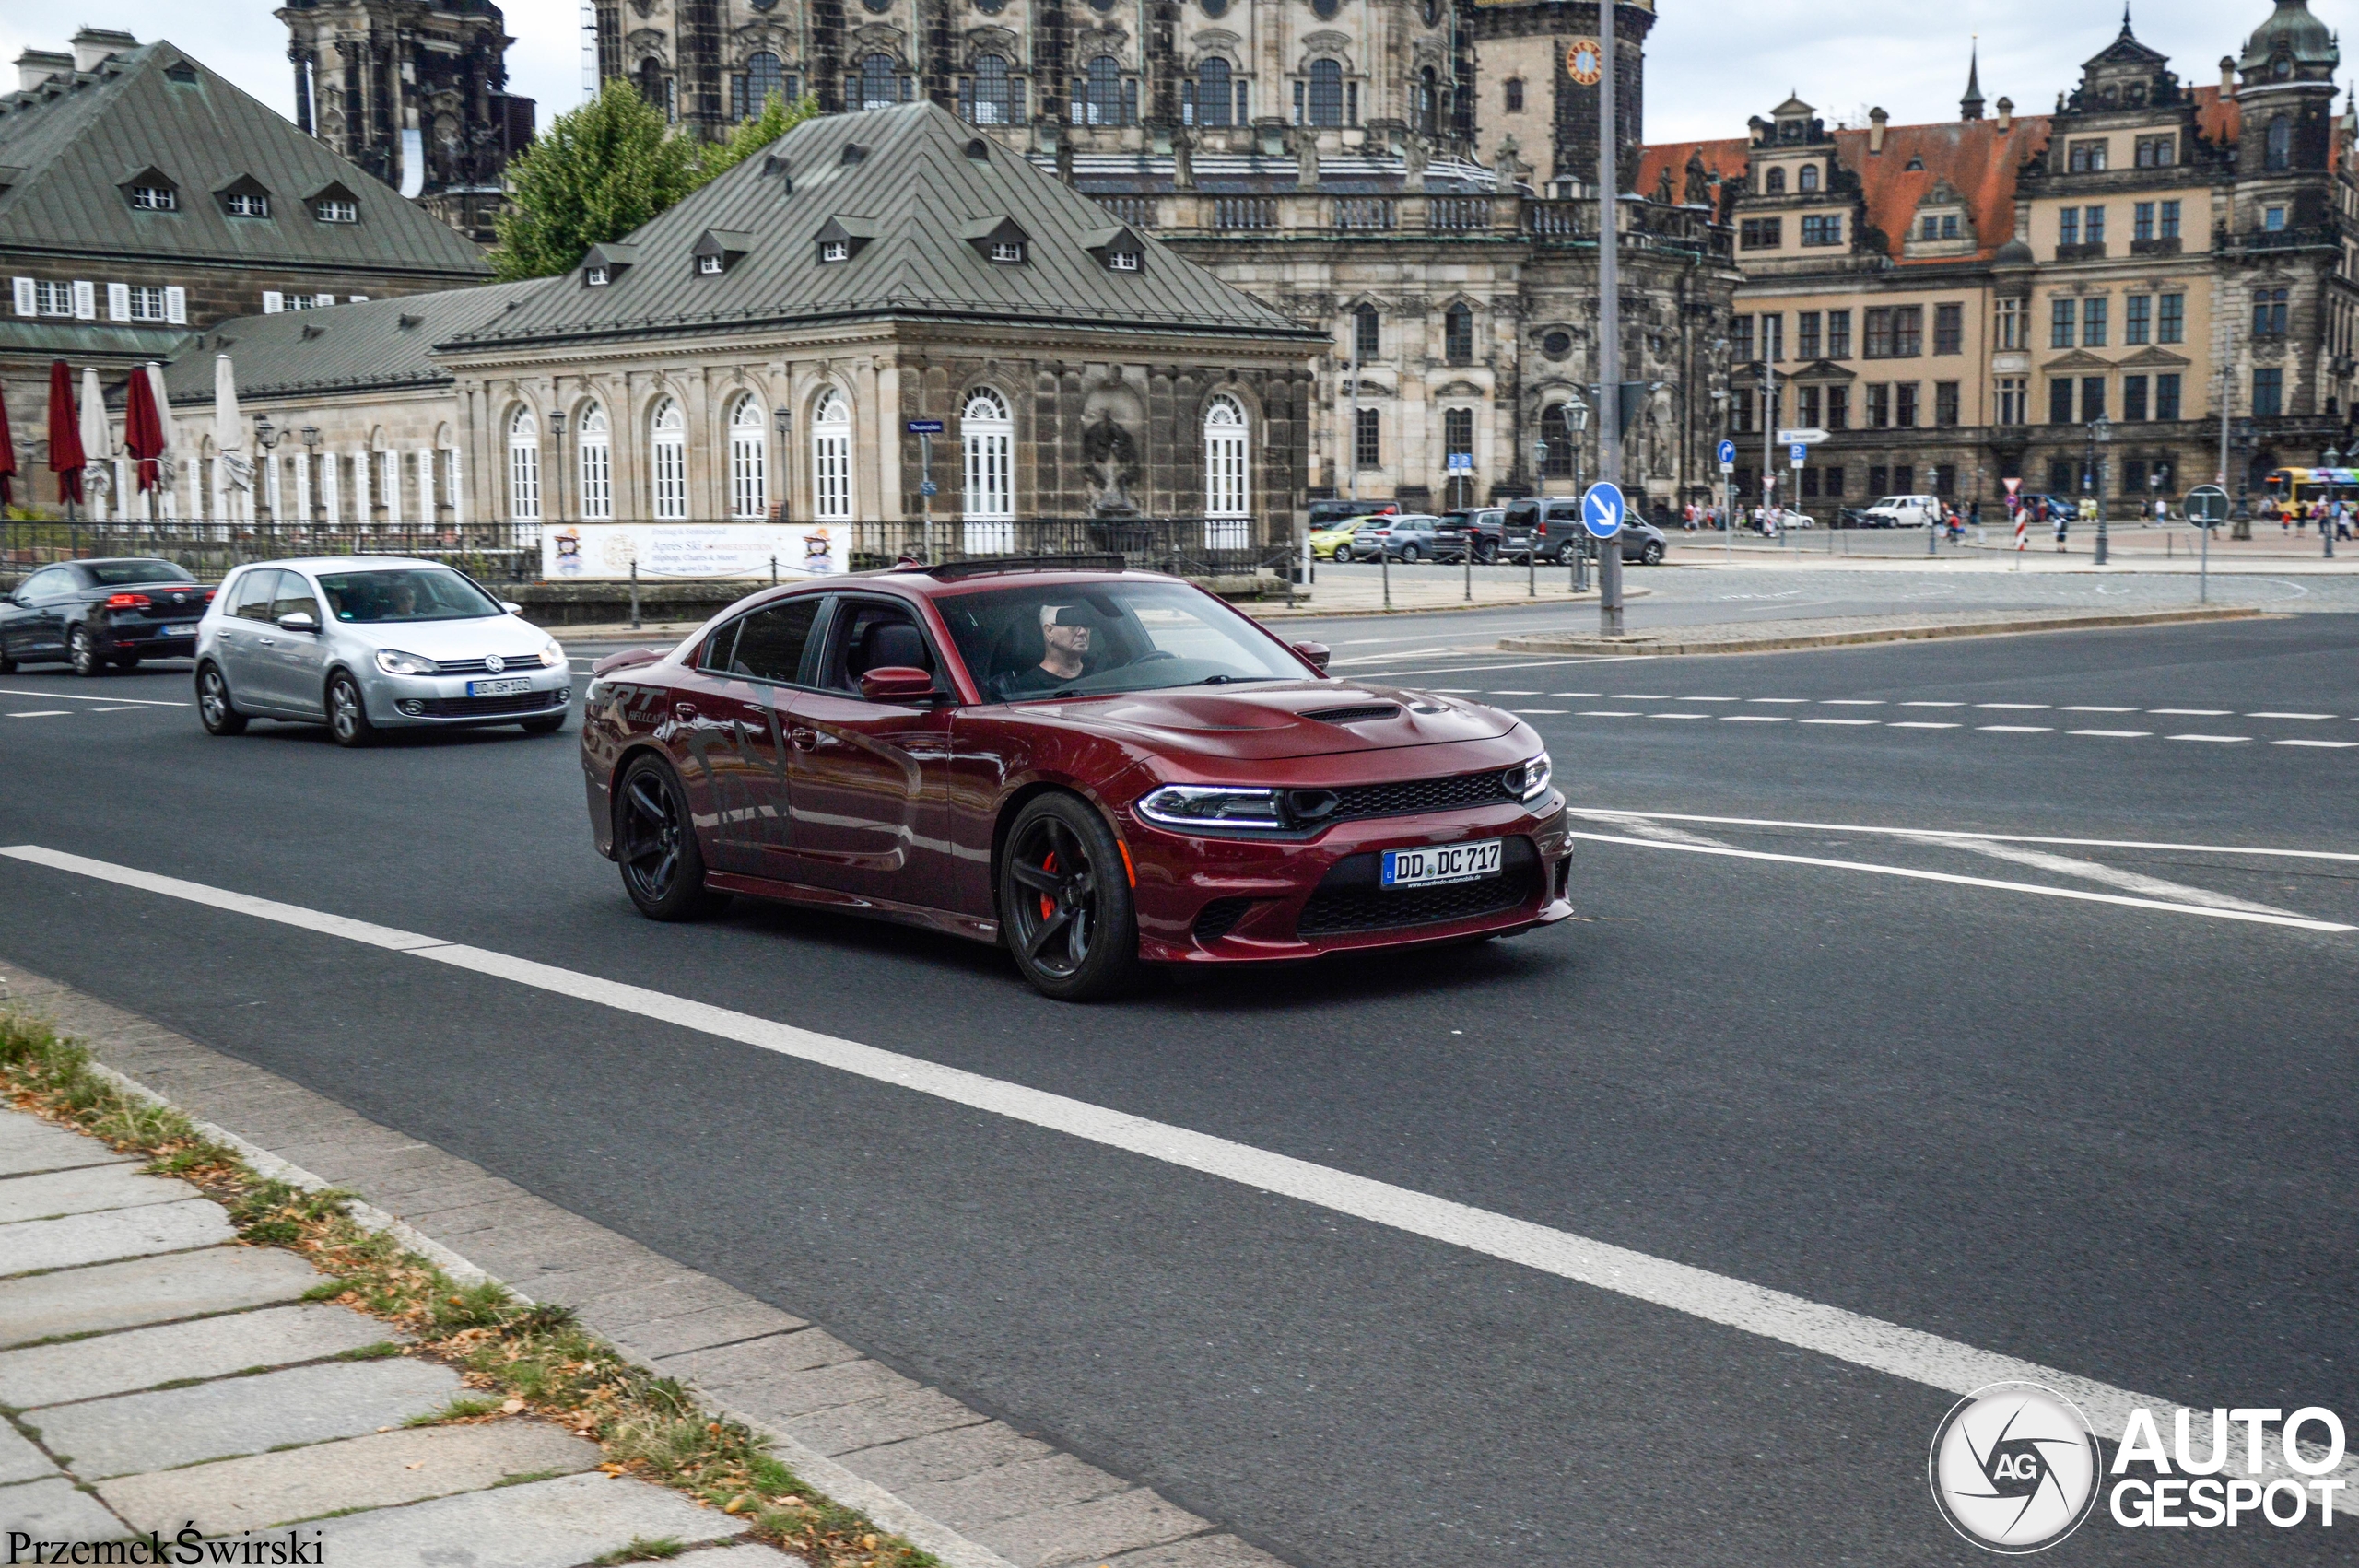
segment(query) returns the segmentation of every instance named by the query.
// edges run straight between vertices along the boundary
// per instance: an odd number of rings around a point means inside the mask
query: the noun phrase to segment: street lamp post
[[[2239,416],[2235,422],[2233,445],[2236,453],[2236,497],[2231,515],[2233,539],[2249,541],[2252,537],[2248,490],[2252,452],[2257,443],[2252,420]]]
[[[1567,405],[1567,415],[1574,437],[1571,454],[1575,472],[1573,493],[1578,497],[1585,493],[1581,451],[1581,438],[1587,431],[1591,408],[1576,396]],[[1575,575],[1575,590],[1586,586],[1583,580],[1585,556],[1582,546],[1577,537],[1574,547],[1573,568]],[[1602,470],[1603,455],[1602,451],[1601,466]],[[1601,426],[1601,442],[1604,439]]]
[[[315,458],[322,435],[316,427],[308,425],[299,430],[299,438],[306,449],[304,491],[309,502],[309,513],[303,521],[307,525],[315,526],[323,520],[324,503]]]
[[[2327,501],[2320,512],[2319,521],[2323,558],[2331,559],[2333,556],[2334,511],[2339,501],[2337,483],[2330,477],[2327,482]],[[2324,453],[2324,466],[2330,470],[2340,469],[2343,455],[2340,449],[2330,446]]]
[[[2108,558],[2107,518],[2103,497],[2103,477],[2096,448],[2109,443],[2112,428],[2110,420],[2101,415],[2089,423],[2089,466],[2086,486],[2096,511],[2094,561],[2098,566],[2107,565]]]
[[[792,493],[791,470],[791,441],[792,415],[790,408],[782,404],[774,408],[772,412],[774,426],[779,439],[780,459],[780,497],[775,511],[777,521],[785,522],[792,513],[789,503]],[[850,550],[848,542],[843,552],[835,557],[839,560],[848,560]]]
[[[564,479],[566,465],[563,455],[566,415],[562,408],[553,408],[549,415],[549,425],[552,438],[553,456],[550,489],[552,500],[557,504],[550,509],[560,521],[567,515],[564,501]]]

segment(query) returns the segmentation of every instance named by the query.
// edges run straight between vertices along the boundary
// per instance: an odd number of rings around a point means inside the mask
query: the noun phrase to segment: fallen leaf
[[[413,1470],[422,1468],[425,1461],[417,1461],[406,1465],[404,1469]]]
[[[503,1402],[500,1408],[503,1413],[513,1415],[525,1410],[525,1401],[519,1398],[511,1398]]]

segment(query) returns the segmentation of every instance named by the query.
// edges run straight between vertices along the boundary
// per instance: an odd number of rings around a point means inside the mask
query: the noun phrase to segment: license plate
[[[1385,851],[1381,860],[1381,883],[1387,887],[1429,886],[1473,881],[1496,876],[1501,873],[1504,839],[1449,846]]]
[[[471,696],[487,696],[520,694],[531,690],[530,680],[520,678],[511,679],[473,680],[467,684],[467,694]]]
[[[196,630],[195,625],[166,625],[159,628],[157,635],[162,638],[179,638],[194,636]]]

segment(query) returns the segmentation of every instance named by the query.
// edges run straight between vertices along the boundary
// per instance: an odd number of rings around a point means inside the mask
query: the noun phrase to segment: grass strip
[[[941,1568],[936,1558],[812,1490],[769,1452],[769,1438],[704,1409],[682,1384],[633,1364],[579,1324],[569,1307],[524,1304],[496,1282],[463,1286],[383,1234],[364,1229],[346,1211],[351,1192],[309,1190],[258,1175],[232,1151],[204,1138],[183,1114],[135,1094],[94,1071],[89,1052],[38,1018],[0,1010],[0,1101],[96,1137],[120,1153],[146,1155],[147,1173],[180,1178],[225,1206],[242,1243],[294,1250],[331,1277],[303,1299],[337,1302],[379,1317],[416,1340],[399,1352],[453,1366],[468,1390],[424,1424],[483,1423],[531,1413],[600,1444],[607,1458],[598,1469],[661,1483],[749,1523],[753,1538],[803,1556],[817,1568]],[[632,1560],[665,1556],[666,1541],[633,1542],[627,1554]],[[356,1355],[389,1353],[374,1345]]]

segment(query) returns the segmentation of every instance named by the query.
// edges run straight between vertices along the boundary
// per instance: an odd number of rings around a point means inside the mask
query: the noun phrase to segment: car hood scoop
[[[1266,759],[1372,751],[1492,738],[1508,732],[1516,720],[1494,710],[1440,696],[1353,683],[1303,682],[1250,687],[1140,693],[1063,706],[1063,716],[1096,726],[1130,732],[1144,742],[1203,755],[1246,759]]]

